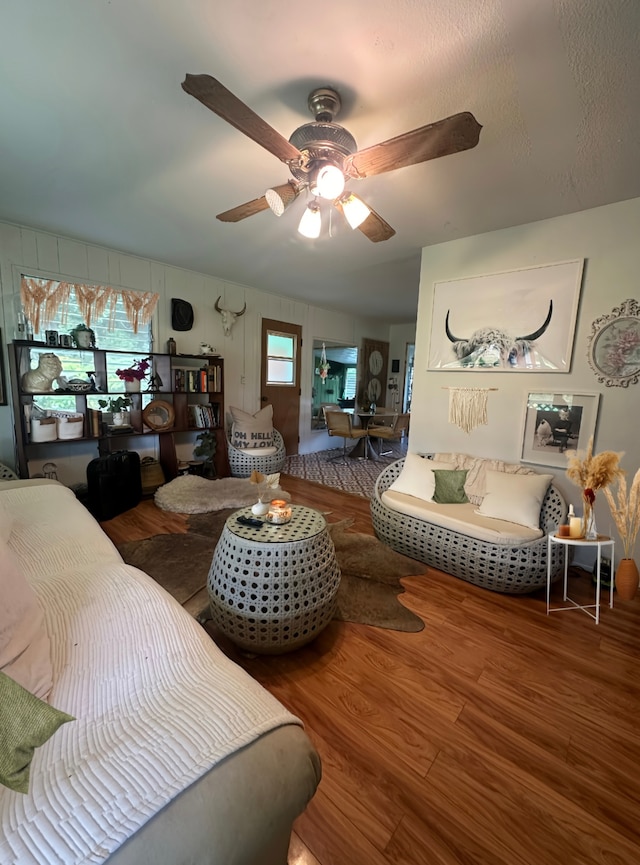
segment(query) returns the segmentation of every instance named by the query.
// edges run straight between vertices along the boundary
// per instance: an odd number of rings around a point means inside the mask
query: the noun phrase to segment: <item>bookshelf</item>
[[[15,341],[9,351],[12,394],[15,419],[17,455],[20,477],[29,477],[29,459],[48,457],[54,460],[56,448],[76,442],[94,442],[99,455],[120,449],[135,450],[135,437],[157,435],[159,458],[168,481],[178,474],[177,443],[195,440],[194,433],[210,430],[216,435],[215,467],[218,478],[229,474],[224,426],[224,358],[211,355],[174,355],[154,353],[149,354],[151,367],[138,392],[125,392],[125,384],[115,376],[115,369],[129,366],[133,353],[110,350],[49,347],[42,343]],[[111,413],[98,403],[120,398],[129,401],[126,423],[117,426]],[[173,415],[170,426],[152,425],[153,411],[147,410],[148,425],[142,412],[155,400],[160,408],[170,406]],[[52,383],[53,390],[40,389],[47,377],[25,374],[37,369],[47,369],[50,377],[60,366],[61,370]],[[74,379],[85,384],[67,384]]]

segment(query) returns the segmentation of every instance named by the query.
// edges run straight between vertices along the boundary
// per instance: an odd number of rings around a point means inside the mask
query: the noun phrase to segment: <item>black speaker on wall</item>
[[[171,303],[171,314],[172,328],[176,331],[188,331],[193,327],[194,317],[193,308],[189,302],[179,299],[172,298]]]
[[[399,373],[400,369],[400,360],[398,359],[392,359],[391,364],[391,372],[394,373]]]

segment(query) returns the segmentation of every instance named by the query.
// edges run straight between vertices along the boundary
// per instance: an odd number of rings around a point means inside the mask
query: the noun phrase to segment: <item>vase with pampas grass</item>
[[[583,518],[582,531],[583,537],[592,540],[597,540],[597,535],[593,514],[593,509],[597,490],[606,488],[615,480],[624,476],[619,466],[621,454],[611,451],[604,451],[598,454],[593,454],[593,437],[591,437],[584,457],[575,452],[567,453],[569,461],[566,473],[569,479],[581,488],[583,503]]]
[[[623,473],[619,477],[615,494],[609,489],[603,490],[623,546],[624,557],[620,561],[617,568],[615,578],[615,586],[619,596],[623,600],[631,600],[635,597],[640,580],[638,568],[633,556],[635,544],[640,527],[640,469],[637,470],[627,494],[627,482]]]

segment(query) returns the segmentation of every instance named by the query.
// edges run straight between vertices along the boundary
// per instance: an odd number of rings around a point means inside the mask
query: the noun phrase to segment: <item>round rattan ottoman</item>
[[[335,609],[340,578],[334,547],[323,516],[316,510],[293,504],[291,521],[283,525],[275,525],[265,521],[259,529],[238,523],[238,516],[252,517],[251,508],[243,508],[228,517],[214,553],[208,577],[208,589],[212,619],[224,634],[240,648],[252,653],[279,654],[298,648],[314,639],[330,621]]]

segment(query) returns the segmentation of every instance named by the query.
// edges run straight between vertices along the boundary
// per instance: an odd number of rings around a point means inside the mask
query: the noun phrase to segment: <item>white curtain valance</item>
[[[66,323],[71,290],[75,293],[77,303],[85,324],[90,328],[92,319],[100,318],[109,306],[109,317],[108,330],[113,331],[115,327],[116,304],[118,299],[122,300],[125,313],[134,333],[138,333],[139,326],[149,323],[157,305],[159,297],[158,293],[116,288],[106,286],[71,283],[23,276],[21,282],[21,297],[23,309],[35,332],[40,332],[41,328],[55,320]]]

